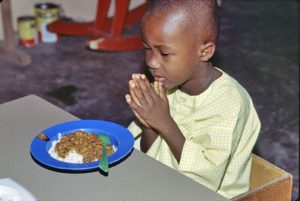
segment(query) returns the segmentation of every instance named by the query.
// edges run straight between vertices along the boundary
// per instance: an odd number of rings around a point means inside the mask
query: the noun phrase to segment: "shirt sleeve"
[[[132,134],[135,139],[139,138],[142,130],[141,129],[137,124],[134,120],[133,123],[132,121],[128,127],[128,129]]]
[[[224,98],[217,99],[204,107],[197,113],[193,115],[191,123],[181,127],[181,131],[186,135],[186,140],[182,152],[178,168],[182,173],[215,191],[219,188],[225,173],[232,150],[232,143],[241,107],[240,103],[233,99],[231,100],[224,96]]]

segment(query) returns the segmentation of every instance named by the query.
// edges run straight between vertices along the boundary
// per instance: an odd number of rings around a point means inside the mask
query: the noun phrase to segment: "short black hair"
[[[145,19],[147,16],[156,15],[162,15],[176,12],[181,11],[185,12],[185,16],[187,19],[185,24],[188,29],[193,33],[193,37],[196,39],[200,37],[204,37],[205,42],[212,41],[215,43],[217,39],[219,30],[219,7],[216,0],[152,0],[150,5],[147,11],[144,16]]]

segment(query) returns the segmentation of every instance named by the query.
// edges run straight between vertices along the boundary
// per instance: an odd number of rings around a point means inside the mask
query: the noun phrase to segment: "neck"
[[[209,87],[212,83],[215,80],[222,74],[210,64],[202,68],[200,72],[194,78],[190,80],[179,88],[182,91],[190,95],[198,95],[205,91],[205,90],[209,88]]]

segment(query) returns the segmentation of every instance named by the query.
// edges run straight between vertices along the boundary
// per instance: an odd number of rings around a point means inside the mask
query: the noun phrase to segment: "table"
[[[4,178],[9,177],[22,185],[35,195],[39,200],[48,201],[66,201],[70,200],[75,201],[82,201],[86,200],[93,201],[175,201],[179,200],[184,201],[194,200],[201,201],[226,201],[227,199],[190,179],[176,171],[149,157],[143,153],[134,149],[130,156],[120,163],[110,168],[109,176],[105,176],[96,171],[85,173],[64,173],[51,170],[43,167],[38,164],[31,158],[30,149],[31,140],[42,130],[55,124],[78,119],[78,118],[55,106],[43,99],[35,95],[30,95],[0,105],[0,178]]]

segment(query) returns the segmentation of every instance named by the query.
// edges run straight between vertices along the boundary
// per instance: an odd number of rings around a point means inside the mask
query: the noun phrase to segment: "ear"
[[[208,42],[203,44],[202,44],[199,49],[199,57],[201,61],[205,62],[207,61],[214,55],[215,51],[215,44],[212,42]]]

